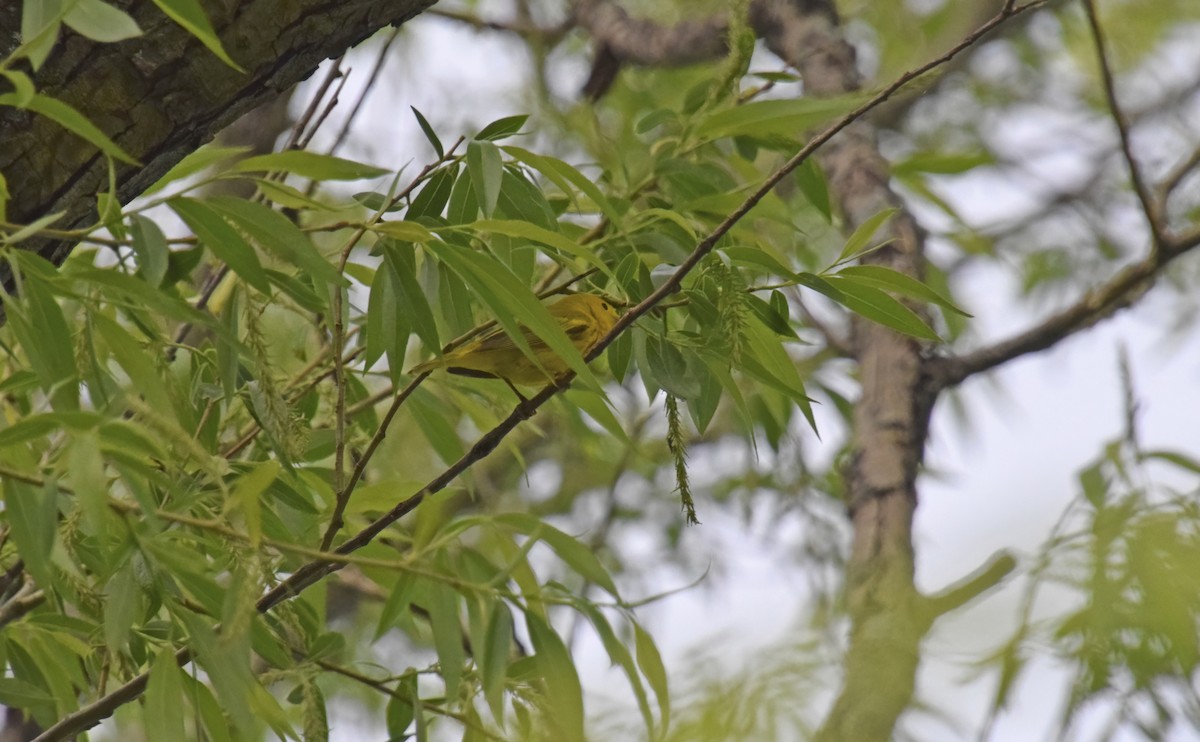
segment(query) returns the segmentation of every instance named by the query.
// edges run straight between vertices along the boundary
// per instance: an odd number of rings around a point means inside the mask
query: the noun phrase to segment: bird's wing
[[[484,334],[479,340],[476,349],[482,351],[513,348],[514,344],[512,340],[501,327],[497,327]],[[581,319],[572,319],[562,324],[562,329],[573,341],[582,336],[588,331],[588,323]],[[548,347],[545,342],[528,328],[522,325],[521,329],[523,338],[533,350],[539,350]]]

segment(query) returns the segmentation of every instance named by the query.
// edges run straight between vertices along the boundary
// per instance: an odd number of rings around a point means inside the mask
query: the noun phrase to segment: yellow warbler
[[[439,357],[414,367],[408,372],[414,375],[444,367],[448,372],[466,376],[503,379],[510,384],[537,385],[548,383],[569,370],[569,366],[541,339],[527,328],[522,328],[522,334],[541,367],[534,364],[502,329],[496,328]],[[572,294],[548,307],[549,313],[556,318],[563,330],[582,354],[586,354],[613,326],[618,318],[615,308],[604,298],[591,294]]]

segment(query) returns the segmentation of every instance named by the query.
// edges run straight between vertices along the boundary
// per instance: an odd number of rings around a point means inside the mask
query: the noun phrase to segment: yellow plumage
[[[452,373],[468,376],[503,379],[511,384],[542,385],[567,372],[570,367],[546,343],[525,327],[521,331],[541,367],[534,364],[502,329],[496,328],[437,358],[414,367],[409,373],[416,374],[443,368]],[[613,326],[619,317],[615,309],[605,298],[591,294],[572,294],[548,307],[549,313],[558,320],[559,324],[581,354],[586,354]]]

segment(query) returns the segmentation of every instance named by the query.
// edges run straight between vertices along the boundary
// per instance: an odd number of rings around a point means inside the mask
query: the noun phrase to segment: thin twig
[[[324,670],[345,677],[375,690],[390,697],[412,704],[416,701],[407,695],[387,686],[387,681],[374,679],[343,666],[323,660],[317,660],[316,664]],[[504,742],[506,738],[495,734],[478,723],[477,716],[473,719],[432,703],[421,701],[421,708],[437,715],[452,719],[488,739]]]
[[[394,27],[381,47],[363,88],[339,129],[328,151],[332,155],[340,148],[347,138],[351,127],[371,91],[379,78],[391,47],[398,37],[401,27]]]
[[[1178,164],[1165,176],[1156,190],[1158,200],[1164,209],[1167,201],[1180,184],[1200,163],[1200,148],[1194,149],[1189,157]]]
[[[1161,209],[1144,179],[1133,152],[1129,122],[1117,99],[1114,78],[1108,60],[1103,32],[1099,20],[1094,0],[1084,0],[1084,5],[1096,47],[1101,79],[1111,115],[1118,131],[1120,147],[1128,168],[1132,185],[1149,225],[1155,250],[1161,250],[1166,242],[1164,225],[1161,216]]]
[[[312,125],[296,144],[297,149],[306,149],[322,124],[337,106],[339,102],[341,92],[349,78],[350,70],[347,70],[343,73],[338,75],[336,87]]]
[[[341,65],[344,59],[344,54],[334,60],[320,84],[312,96],[308,106],[293,126],[282,148],[285,151],[296,147],[309,123],[316,115],[327,92],[335,80],[342,76]]]

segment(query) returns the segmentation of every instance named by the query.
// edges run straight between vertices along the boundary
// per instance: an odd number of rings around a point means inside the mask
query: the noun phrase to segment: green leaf
[[[795,171],[795,179],[801,192],[809,202],[824,217],[827,222],[832,222],[832,208],[827,181],[819,163],[815,157],[808,157]]]
[[[452,187],[447,206],[447,220],[449,224],[461,224],[472,221],[477,217],[479,212],[478,195],[474,188],[472,178],[467,170],[463,169],[458,175]]]
[[[54,705],[54,697],[42,689],[28,682],[12,677],[0,678],[0,704],[9,707],[28,710],[40,705]]]
[[[302,273],[326,285],[347,286],[348,282],[318,250],[307,233],[301,230],[294,222],[278,212],[261,204],[244,199],[216,196],[205,201],[216,211],[241,229],[262,247],[300,269]]]
[[[189,154],[178,162],[153,184],[143,192],[142,196],[148,196],[158,192],[170,184],[200,172],[224,160],[236,157],[251,151],[250,147],[221,147],[209,144]]]
[[[842,293],[841,304],[864,317],[892,329],[917,338],[934,341],[940,340],[939,336],[921,317],[885,292],[849,278],[835,275],[825,278],[829,283]]]
[[[239,72],[245,72],[226,53],[208,19],[205,15],[197,0],[154,0],[155,4],[169,17],[198,39],[201,43],[226,64]]]
[[[368,333],[374,332],[379,335],[374,339],[368,334],[368,348],[375,350],[381,346],[388,359],[389,374],[394,384],[404,372],[409,339],[412,332],[412,321],[413,313],[402,300],[403,284],[394,261],[385,260],[378,273],[380,286],[373,285],[368,310]],[[369,352],[366,363],[372,362]]]
[[[423,243],[438,239],[427,227],[417,222],[410,221],[380,221],[369,228],[375,232],[403,242]]]
[[[624,442],[628,442],[628,437],[619,420],[607,404],[605,398],[595,392],[584,389],[568,389],[563,395],[569,404],[585,413],[615,439]]]
[[[235,648],[231,651],[220,641],[211,627],[199,616],[186,609],[180,609],[172,612],[187,628],[190,645],[195,652],[200,666],[208,673],[210,682],[222,705],[237,729],[247,736],[256,728],[258,720],[250,705],[254,687],[258,684],[252,673],[247,655]]]
[[[661,219],[669,221],[681,228],[686,235],[689,242],[693,243],[698,241],[694,228],[686,218],[677,212],[669,209],[654,207],[638,211],[636,215],[636,227],[641,227],[650,224]]]
[[[479,231],[501,234],[511,237],[522,238],[552,247],[579,259],[592,266],[597,268],[615,280],[615,276],[610,268],[590,248],[583,246],[561,234],[523,221],[484,219],[465,226]]]
[[[750,314],[751,321],[745,323],[743,330],[746,336],[740,368],[753,377],[786,395],[798,405],[812,429],[817,430],[810,399],[806,393],[803,381],[795,363],[785,350],[779,337],[758,319],[756,315]]]
[[[22,53],[27,57],[36,72],[45,61],[56,43],[64,10],[63,0],[25,0],[22,7],[20,37],[22,44],[14,54],[14,61]]]
[[[529,117],[528,115],[515,115],[495,120],[483,128],[473,139],[477,141],[488,141],[497,140],[517,133]]]
[[[463,444],[451,421],[455,417],[446,405],[424,389],[418,388],[409,399],[410,413],[415,421],[438,455],[445,463],[450,464],[460,459],[464,453]]]
[[[365,191],[353,194],[352,198],[365,208],[372,212],[392,212],[402,209],[404,205],[402,200],[392,203],[392,199],[386,194],[374,191]]]
[[[96,413],[86,412],[57,412],[31,415],[21,419],[9,426],[0,430],[0,448],[22,444],[49,434],[62,428],[74,430],[88,430],[98,425],[104,418]]]
[[[174,319],[216,329],[215,324],[211,316],[194,308],[181,298],[151,288],[145,281],[120,272],[91,267],[68,264],[69,268],[63,268],[63,273],[76,280],[96,285],[106,291],[106,297],[115,304],[138,310],[150,310]],[[180,255],[172,251],[171,256]]]
[[[492,603],[492,607],[488,620],[486,637],[482,652],[478,657],[484,695],[493,714],[493,718],[502,724],[504,717],[504,692],[512,641],[513,622],[509,608],[503,601],[497,600]]]
[[[416,717],[416,710],[419,704],[418,691],[415,674],[410,673],[405,675],[397,684],[396,693],[390,696],[386,709],[386,724],[389,735],[389,740],[407,740],[406,732]]]
[[[176,197],[166,203],[184,221],[197,237],[217,258],[225,263],[246,282],[265,295],[271,294],[270,284],[253,247],[245,240],[240,232],[223,219],[219,213],[205,203],[192,198]]]
[[[498,204],[494,215],[499,218],[519,220],[529,222],[544,229],[557,232],[559,227],[555,210],[540,189],[531,182],[519,168],[511,166],[504,169]]]
[[[93,429],[76,434],[69,449],[67,459],[67,473],[78,503],[84,515],[84,520],[92,533],[103,534],[107,509],[107,483],[98,437]]]
[[[695,398],[687,400],[687,407],[699,435],[704,434],[714,415],[721,399],[722,386],[718,377],[705,365],[704,372],[698,374],[699,378],[700,392]]]
[[[544,541],[571,568],[583,577],[606,591],[615,598],[619,599],[616,585],[600,561],[593,549],[545,522],[531,515],[520,513],[508,513],[495,516],[496,523],[509,527],[529,537]]]
[[[396,625],[403,614],[407,613],[412,603],[418,580],[409,574],[401,573],[398,577],[381,610],[374,637],[376,642]]]
[[[422,217],[439,217],[445,209],[454,185],[457,172],[456,166],[450,165],[439,169],[431,175],[418,194],[412,200],[406,215],[410,220]]]
[[[907,275],[886,267],[877,265],[845,266],[835,275],[864,284],[891,291],[916,299],[934,304],[965,317],[972,316],[957,306],[952,301],[925,284]]]
[[[1184,453],[1176,451],[1166,450],[1152,450],[1143,452],[1139,458],[1143,461],[1152,460],[1162,461],[1171,464],[1175,467],[1192,474],[1200,475],[1200,462]]]
[[[39,376],[43,388],[50,397],[54,408],[59,411],[73,411],[79,408],[78,374],[72,342],[72,334],[61,309],[42,281],[27,273],[23,286],[24,295],[20,301],[9,301],[6,305],[11,327],[28,357],[30,364]],[[34,259],[26,255],[26,260]]]
[[[131,218],[130,232],[133,240],[133,247],[139,268],[139,273],[147,283],[156,288],[160,286],[168,268],[169,248],[165,236],[155,222],[139,214],[134,214]]]
[[[646,336],[646,358],[648,370],[663,389],[680,398],[689,399],[699,395],[700,389],[697,380],[689,375],[686,361],[678,348],[672,343],[653,336]]]
[[[793,276],[794,272],[774,256],[761,247],[741,246],[730,246],[719,249],[736,265],[752,266],[766,271],[767,274],[787,278]]]
[[[143,32],[134,20],[125,12],[99,0],[75,0],[74,4],[63,19],[65,24],[85,37],[104,43],[110,43],[140,36]]]
[[[609,346],[605,353],[611,373],[619,382],[623,383],[628,372],[633,353],[633,334],[641,330],[635,329],[620,334]]]
[[[669,728],[670,714],[670,696],[666,671],[660,654],[650,635],[637,623],[633,622],[637,663],[655,694],[658,702],[660,714],[660,726],[664,729]]]
[[[138,161],[128,154],[75,108],[59,100],[39,93],[24,101],[16,92],[0,94],[0,104],[30,110],[54,121],[73,133],[89,142],[110,157],[134,165],[142,165]]]
[[[503,165],[499,149],[490,142],[471,141],[468,145],[466,158],[468,171],[472,180],[474,192],[480,196],[480,207],[486,219],[492,217],[500,194],[503,171]]]
[[[279,476],[282,468],[280,462],[273,460],[267,460],[259,463],[238,479],[230,498],[231,502],[236,503],[242,513],[251,546],[256,548],[261,543],[262,529],[262,509],[261,498],[263,494]]]
[[[769,136],[774,135],[785,135],[798,136],[809,130],[826,123],[848,112],[864,100],[861,94],[827,98],[810,97],[753,101],[731,108],[718,111],[702,121],[695,131],[695,135],[702,140],[708,140],[739,135]]]
[[[57,533],[58,511],[57,503],[58,493],[57,487],[50,482],[40,489],[8,477],[3,483],[5,514],[13,540],[26,567],[39,585],[48,587],[54,584],[50,561],[50,556]]]
[[[16,244],[24,240],[37,235],[43,229],[49,226],[60,219],[65,215],[66,211],[60,211],[45,215],[11,233],[0,236],[0,244]]]
[[[355,180],[379,177],[388,173],[388,170],[334,156],[299,150],[286,151],[250,157],[240,161],[232,168],[231,172],[260,172],[283,171],[302,177],[318,181],[333,180]]]
[[[616,227],[620,227],[620,215],[613,205],[593,181],[574,167],[559,159],[534,153],[516,146],[504,146],[503,150],[515,159],[535,169],[556,185],[564,194],[572,196],[571,185],[587,196]]]
[[[918,152],[901,161],[892,163],[891,171],[894,176],[904,177],[919,173],[949,175],[960,174],[979,167],[995,164],[995,156],[985,151],[959,153],[937,152]]]
[[[654,728],[654,721],[647,696],[632,655],[627,647],[620,639],[603,613],[594,605],[585,601],[581,601],[575,604],[577,609],[587,617],[595,629],[612,663],[620,667],[625,674],[633,691],[648,732],[652,732]],[[648,738],[656,739],[651,733]]]
[[[423,114],[413,106],[409,106],[416,118],[420,128],[436,153],[439,159],[444,158],[444,149],[442,144]]]
[[[130,380],[129,393],[143,396],[151,406],[161,415],[176,419],[174,406],[168,393],[165,381],[159,373],[151,351],[141,344],[124,328],[114,320],[105,315],[97,313],[90,316],[94,327]]]
[[[634,131],[638,134],[644,134],[668,122],[674,122],[678,120],[679,116],[678,112],[670,109],[661,108],[652,111],[639,119],[635,124]]]
[[[135,618],[139,609],[139,593],[131,565],[128,561],[109,580],[105,589],[104,602],[104,636],[107,647],[114,655],[123,650],[129,640]]]
[[[395,349],[394,331],[397,321],[405,319],[398,317],[397,299],[399,290],[398,281],[394,274],[394,269],[385,262],[375,273],[371,281],[367,307],[365,349],[363,359],[364,367],[369,369],[390,349]],[[388,365],[394,365],[390,359]]]
[[[398,299],[400,310],[427,348],[440,350],[441,346],[437,324],[427,298],[417,278],[416,269],[416,254],[411,245],[388,243],[383,248],[384,259],[394,269],[399,288]]]
[[[852,234],[845,244],[838,258],[834,262],[835,266],[845,262],[858,256],[867,248],[870,241],[878,230],[897,212],[898,208],[890,208],[879,212],[862,223]]]
[[[459,596],[453,589],[443,583],[432,580],[423,580],[428,597],[428,607],[433,638],[438,657],[442,678],[446,684],[446,698],[456,698],[465,659],[459,607]]]
[[[213,742],[233,742],[227,717],[211,690],[203,683],[193,678],[189,674],[180,673],[180,677],[186,687],[185,694],[195,708],[197,717],[209,739]],[[179,717],[179,709],[175,708],[174,713]],[[165,737],[164,739],[181,739],[183,738]],[[148,739],[158,739],[149,736]]]
[[[536,668],[544,681],[548,704],[546,710],[557,723],[556,738],[568,742],[584,742],[584,708],[580,680],[568,649],[551,627],[535,614],[527,611],[525,618],[535,653]]]
[[[745,300],[747,304],[761,321],[775,333],[793,339],[798,339],[797,334],[790,324],[788,315],[786,313],[786,299],[781,308],[776,307],[774,302],[769,303],[754,295],[748,295]],[[778,296],[783,297],[778,291],[772,293],[772,297]]]
[[[335,211],[337,207],[323,203],[309,196],[288,184],[263,178],[251,178],[258,188],[263,197],[272,202],[285,208],[298,209],[306,209],[316,211]]]

